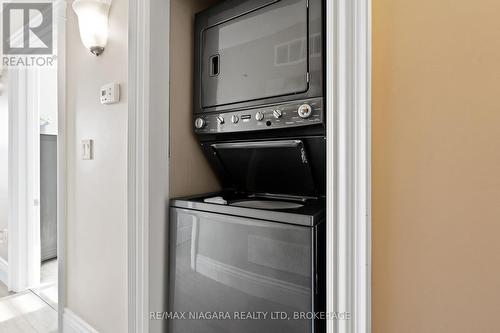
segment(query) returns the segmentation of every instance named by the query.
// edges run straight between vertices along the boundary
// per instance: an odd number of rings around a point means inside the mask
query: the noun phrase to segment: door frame
[[[160,311],[165,308],[167,295],[165,283],[168,279],[168,261],[168,228],[169,178],[169,62],[170,20],[170,0],[129,0],[129,61],[128,120],[127,211],[128,283],[128,333],[166,332],[165,321],[149,321],[150,311]],[[157,29],[151,27],[163,27]]]
[[[16,202],[9,205],[16,205],[18,209],[11,209],[9,213],[9,254],[8,271],[9,287],[15,291],[19,291],[39,285],[40,281],[40,226],[39,211],[37,223],[33,224],[33,219],[18,219],[18,213],[26,210],[26,203],[33,197],[31,188],[18,182],[22,173],[26,174],[26,170],[19,170],[18,165],[9,159],[9,170],[13,170],[16,177],[9,174],[9,198],[16,198]],[[57,41],[57,99],[58,127],[57,150],[57,246],[58,268],[58,328],[62,331],[62,315],[65,304],[65,271],[66,199],[67,195],[66,186],[66,105],[66,69],[65,65],[66,53],[65,31],[66,19],[66,0],[53,0],[53,14],[56,19],[54,37]],[[40,84],[38,71],[21,69],[9,70],[9,114],[19,115],[21,110],[25,110],[29,107],[35,109],[39,98],[38,89]],[[25,150],[35,150],[39,160],[39,111],[30,122],[34,126],[38,129],[36,133],[38,145],[27,147],[26,142],[17,140],[14,147],[10,142],[13,135],[20,137],[28,138],[29,131],[21,126],[18,119],[9,116],[9,127],[17,125],[18,129],[17,133],[9,133],[9,156],[15,156],[18,162],[21,154],[27,155]],[[34,168],[38,170],[38,178],[31,183],[40,183],[39,164]],[[11,221],[24,221],[13,229]],[[23,206],[19,206],[19,202],[24,197],[26,202]],[[28,254],[36,248],[37,254]],[[25,230],[31,230],[28,234],[22,235]],[[10,89],[14,85],[19,89]],[[27,165],[26,160],[20,162]],[[11,182],[12,177],[17,179]]]
[[[327,2],[327,98],[327,170],[327,312],[348,312],[351,316],[350,320],[328,320],[327,329],[328,333],[352,333],[371,332],[371,28],[371,0],[336,0]]]
[[[40,137],[38,92],[39,82],[39,71],[35,68],[18,68],[8,68],[8,102],[9,124],[9,159],[9,183],[8,187],[9,209],[8,228],[9,232],[8,249],[8,288],[13,291],[20,292],[39,285],[40,281],[40,189]]]
[[[66,71],[66,19],[67,0],[54,0],[55,7],[54,14],[57,24],[57,63],[58,67],[57,72],[57,90],[58,126],[57,149],[57,241],[58,275],[58,331],[63,333],[63,314],[66,307],[66,257],[67,203],[68,199],[67,184],[68,157],[67,150],[67,124],[66,84],[67,80]]]
[[[327,170],[327,312],[349,312],[352,320],[329,320],[327,326],[327,333],[371,333],[371,0],[326,0],[327,34],[327,101],[333,101],[327,104]],[[129,333],[161,332],[162,327],[155,322],[149,322],[149,309],[156,311],[163,305],[161,300],[151,298],[153,294],[159,295],[165,300],[168,296],[164,287],[157,284],[162,280],[167,281],[167,248],[161,242],[168,242],[167,216],[168,206],[168,155],[165,159],[165,150],[169,144],[168,113],[169,13],[170,1],[152,0],[131,0],[129,4],[129,90],[128,177],[128,263]],[[166,29],[151,29],[152,26],[162,26]]]
[[[150,1],[129,0],[129,56],[128,122],[127,144],[128,148],[127,167],[127,218],[128,278],[128,333],[148,332],[147,313],[149,309],[149,285],[148,234],[149,220],[148,216],[149,198],[148,180],[149,170],[149,139],[147,134],[149,129],[148,116],[150,111],[149,104],[149,78],[150,24],[148,19],[150,8]]]

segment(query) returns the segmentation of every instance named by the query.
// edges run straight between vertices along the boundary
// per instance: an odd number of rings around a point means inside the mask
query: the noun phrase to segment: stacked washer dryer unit
[[[170,333],[269,332],[306,333],[325,331],[324,322],[313,318],[313,314],[325,310],[325,225],[326,159],[324,81],[324,2],[319,0],[234,0],[223,2],[196,15],[195,58],[195,86],[193,128],[203,152],[219,178],[223,188],[222,192],[177,199],[171,201],[169,311],[185,314],[169,322]]]

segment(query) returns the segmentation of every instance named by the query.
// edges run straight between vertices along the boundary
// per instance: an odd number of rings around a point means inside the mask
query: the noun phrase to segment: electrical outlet
[[[4,230],[0,230],[0,243],[4,243],[7,242],[8,238],[8,230],[6,229],[2,229]]]

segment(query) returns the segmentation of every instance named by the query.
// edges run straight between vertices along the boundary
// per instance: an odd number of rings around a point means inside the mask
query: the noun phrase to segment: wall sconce
[[[71,6],[77,15],[79,24],[80,35],[82,42],[86,48],[88,48],[92,54],[99,56],[103,52],[107,42],[108,36],[108,15],[110,7],[110,3],[102,0],[75,0]]]

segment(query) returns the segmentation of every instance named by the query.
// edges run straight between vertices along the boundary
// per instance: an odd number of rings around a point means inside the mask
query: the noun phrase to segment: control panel
[[[100,92],[100,100],[102,104],[113,104],[119,102],[120,96],[120,87],[118,83],[111,83],[101,87]]]
[[[310,99],[299,102],[287,103],[272,105],[264,107],[219,113],[213,113],[205,115],[197,115],[194,120],[195,133],[203,134],[204,133],[226,133],[262,130],[293,127],[304,126],[322,123],[324,118],[323,98],[317,98],[315,99]]]

